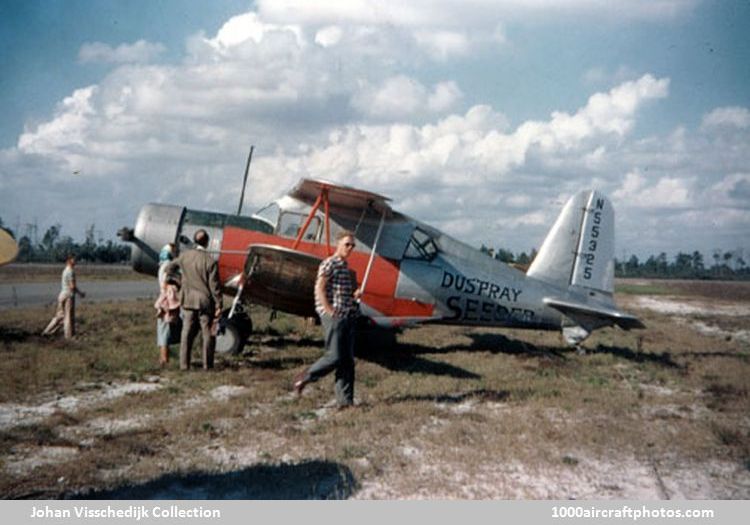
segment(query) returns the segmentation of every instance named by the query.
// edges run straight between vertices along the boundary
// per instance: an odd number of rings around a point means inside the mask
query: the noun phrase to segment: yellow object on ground
[[[12,262],[18,254],[19,248],[15,240],[7,231],[0,228],[0,266]]]

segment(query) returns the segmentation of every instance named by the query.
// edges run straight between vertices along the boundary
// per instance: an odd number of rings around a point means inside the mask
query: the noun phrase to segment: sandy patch
[[[473,412],[479,401],[475,399],[469,399],[457,404],[449,405],[445,403],[438,403],[437,406],[442,409],[446,409],[456,414],[464,414],[468,413]]]
[[[404,477],[390,474],[377,479],[363,481],[360,490],[353,495],[354,499],[552,499],[560,500],[579,499],[617,499],[640,500],[683,499],[727,499],[744,498],[750,487],[750,472],[744,471],[737,464],[718,461],[672,465],[657,464],[652,461],[624,457],[604,459],[576,455],[574,464],[546,465],[533,466],[517,462],[509,463],[493,463],[490,459],[474,473],[466,472],[462,465],[445,462],[423,465],[418,475],[412,476],[408,487],[404,482]],[[419,476],[429,479],[429,486],[442,485],[441,489],[426,490],[420,487]],[[717,479],[730,481],[718,484]]]
[[[660,385],[643,383],[639,383],[637,387],[645,392],[649,393],[653,395],[663,397],[667,397],[675,395],[675,391],[669,388]]]
[[[634,301],[636,306],[642,308],[669,315],[686,315],[707,316],[720,315],[733,317],[744,316],[750,316],[750,306],[743,303],[726,303],[724,304],[708,303],[700,301],[689,301],[679,300],[672,298],[667,298],[647,296],[640,296]]]
[[[261,460],[260,451],[257,446],[253,446],[233,448],[229,449],[219,444],[214,444],[200,450],[200,453],[206,456],[221,467],[235,469],[252,466],[256,464]]]
[[[727,338],[748,343],[750,342],[750,330],[727,331],[722,329],[717,326],[704,323],[699,321],[688,323],[699,333],[715,337]]]
[[[12,453],[4,459],[3,466],[6,472],[16,475],[27,474],[36,468],[47,465],[55,464],[72,460],[79,454],[78,448],[66,446],[49,446],[37,447],[25,446],[14,447]]]
[[[106,384],[97,385],[98,390],[70,396],[62,396],[50,401],[43,402],[36,404],[24,404],[8,403],[0,404],[0,430],[6,430],[18,426],[34,424],[39,422],[57,412],[66,412],[71,413],[132,394],[153,392],[163,388],[162,384],[150,382],[138,382],[140,383]]]
[[[210,396],[215,400],[221,401],[225,401],[238,396],[243,395],[250,390],[246,387],[242,386],[230,385],[223,385],[213,389],[210,393]]]
[[[104,435],[115,435],[122,434],[146,428],[152,423],[152,418],[147,416],[135,416],[130,418],[120,419],[97,418],[89,421],[85,424],[86,434],[99,436]]]

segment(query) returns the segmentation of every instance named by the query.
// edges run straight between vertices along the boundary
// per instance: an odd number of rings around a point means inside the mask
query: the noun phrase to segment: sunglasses
[[[355,247],[355,243],[351,242],[346,242],[348,243],[344,243],[344,246],[347,247],[351,247],[351,248]]]

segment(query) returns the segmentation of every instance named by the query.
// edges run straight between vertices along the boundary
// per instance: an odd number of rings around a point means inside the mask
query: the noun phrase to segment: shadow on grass
[[[472,340],[466,344],[456,344],[440,347],[432,347],[420,344],[399,344],[394,342],[390,345],[382,345],[376,350],[372,348],[358,357],[380,364],[392,370],[400,370],[430,373],[425,363],[434,363],[416,356],[423,354],[446,354],[456,352],[489,352],[493,354],[503,354],[529,358],[542,358],[559,362],[568,362],[568,355],[576,351],[572,348],[566,348],[534,345],[522,340],[509,338],[501,334],[485,333],[466,333],[465,336]],[[624,347],[599,345],[588,353],[610,354],[619,358],[639,363],[648,363],[674,369],[684,369],[685,366],[675,361],[669,352],[656,353],[645,352]],[[445,366],[462,371],[454,377],[480,377],[471,372],[449,365]],[[695,356],[702,357],[695,354],[686,354],[679,357]]]
[[[625,359],[639,363],[649,363],[664,366],[669,368],[682,369],[686,367],[675,362],[670,354],[666,352],[658,353],[653,353],[637,351],[624,347],[598,345],[591,353],[608,353],[620,358]]]
[[[285,358],[271,358],[259,360],[254,359],[248,361],[249,366],[260,369],[280,371],[293,369],[302,366],[307,362],[304,359],[295,357],[293,358]]]
[[[457,344],[441,347],[412,343],[397,343],[394,332],[370,330],[365,333],[363,344],[358,345],[357,357],[380,365],[390,370],[437,375],[445,375],[458,378],[478,379],[481,375],[453,365],[433,361],[419,356],[426,354],[438,355],[459,352],[479,352],[502,353],[513,355],[559,359],[567,359],[559,349],[540,347],[518,340],[512,339],[499,334],[474,333],[464,334],[472,340],[467,344]]]
[[[501,334],[485,333],[470,333],[465,335],[473,341],[467,345],[454,345],[436,350],[440,352],[469,351],[481,351],[499,354],[515,355],[533,357],[541,357],[555,359],[566,359],[562,349],[553,347],[545,347],[534,345],[518,339],[511,339]]]
[[[721,351],[712,352],[710,351],[706,351],[702,352],[686,352],[678,356],[684,359],[700,359],[721,358],[734,359],[742,361],[746,361],[750,360],[750,355],[746,354]]]
[[[7,343],[24,342],[30,339],[41,339],[40,332],[33,332],[23,329],[14,327],[0,326],[0,341]]]
[[[379,365],[389,370],[404,372],[411,374],[420,374],[442,376],[447,376],[464,379],[477,379],[481,376],[466,369],[445,363],[438,362],[419,357],[419,353],[430,353],[427,348],[420,345],[402,344],[397,344],[391,348],[375,351],[369,349],[357,353],[356,357]]]
[[[112,490],[91,492],[69,495],[69,499],[134,499],[138,500],[173,499],[181,500],[196,499],[218,500],[222,499],[279,500],[346,499],[356,491],[357,483],[350,469],[344,465],[328,461],[313,460],[297,464],[265,465],[257,465],[238,471],[220,474],[195,473],[187,474],[169,474],[152,481],[140,485],[120,487]]]
[[[321,338],[307,337],[294,337],[279,335],[281,336],[264,337],[257,343],[263,346],[274,348],[285,348],[289,346],[303,347],[314,346],[320,346],[324,343]]]
[[[501,402],[506,401],[511,397],[511,393],[506,390],[494,391],[496,390],[479,389],[463,393],[457,394],[421,395],[413,395],[399,396],[390,398],[385,402],[388,404],[393,404],[412,401],[425,401],[437,403],[454,404],[459,404],[469,399],[476,399],[481,401],[494,402]]]
[[[476,334],[464,334],[473,340],[467,345],[455,345],[439,348],[430,348],[419,345],[403,345],[416,353],[446,353],[460,351],[480,351],[530,357],[541,357],[550,359],[567,360],[566,354],[576,352],[574,348],[569,348],[537,346],[521,340],[509,338],[501,334],[480,333]],[[636,351],[626,347],[598,345],[595,349],[588,351],[592,354],[600,353],[613,355],[619,358],[641,363],[650,363],[671,368],[681,369],[685,367],[674,361],[671,354],[667,352],[655,353]]]

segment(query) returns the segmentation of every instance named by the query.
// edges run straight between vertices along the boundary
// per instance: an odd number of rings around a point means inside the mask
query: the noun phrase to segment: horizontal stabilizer
[[[586,316],[608,321],[612,324],[616,325],[625,330],[645,328],[645,326],[638,318],[634,316],[616,309],[598,305],[589,304],[547,297],[542,301],[549,306],[574,319],[578,316]]]

